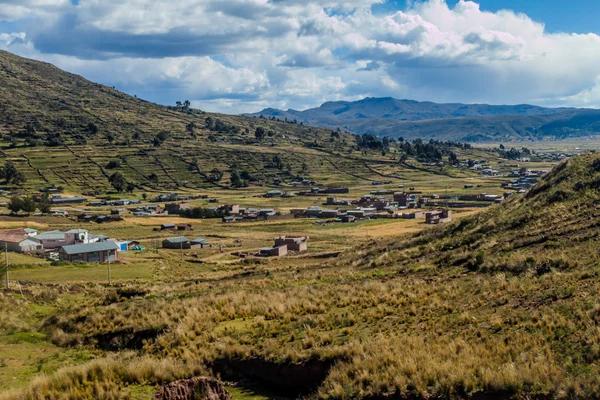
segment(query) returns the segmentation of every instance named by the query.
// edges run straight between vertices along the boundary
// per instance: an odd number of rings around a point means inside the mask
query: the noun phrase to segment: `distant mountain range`
[[[303,124],[334,129],[338,127],[358,134],[369,133],[379,136],[449,140],[476,142],[488,142],[557,139],[576,137],[594,136],[600,134],[600,109],[548,108],[525,104],[515,105],[463,104],[457,103],[445,104],[388,98],[368,98],[353,102],[327,102],[319,107],[303,111],[291,110],[285,111],[269,108],[249,116],[293,120]]]

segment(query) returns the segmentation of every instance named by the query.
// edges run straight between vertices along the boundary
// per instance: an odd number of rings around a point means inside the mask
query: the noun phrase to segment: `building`
[[[51,203],[56,205],[63,204],[68,204],[83,203],[87,201],[87,198],[83,197],[67,197],[69,198],[63,197],[58,196],[56,197],[52,197],[50,200]]]
[[[429,224],[436,224],[447,223],[452,221],[451,211],[449,210],[440,210],[438,211],[433,211],[427,212],[425,213],[426,223]]]
[[[119,247],[115,242],[105,241],[107,242],[87,243],[63,246],[59,251],[59,257],[63,260],[71,262],[105,262],[109,261],[113,262],[118,260]]]
[[[259,255],[265,257],[280,257],[284,256],[288,254],[288,249],[286,245],[281,245],[283,246],[264,248],[260,249]]]
[[[30,236],[26,229],[12,229],[10,230],[4,230],[0,231],[0,249],[6,249],[7,251],[21,253],[31,253],[44,250],[40,241],[35,238]]]
[[[292,237],[288,236],[283,236],[275,239],[275,247],[286,246],[288,251],[293,251],[300,252],[308,250],[308,243],[309,237],[307,236]]]
[[[265,195],[265,197],[271,198],[276,197],[281,197],[283,193],[279,190],[274,190],[267,192]]]
[[[170,238],[163,240],[162,245],[163,248],[172,249],[189,249],[190,247],[190,242],[188,238],[184,237],[176,237],[174,238]]]
[[[212,246],[206,239],[202,238],[198,238],[191,241],[191,248],[201,248],[212,247]]]
[[[176,230],[176,225],[172,223],[165,223],[160,226],[160,230]]]
[[[178,231],[189,231],[193,230],[192,226],[191,224],[183,223],[181,224],[177,224],[176,229]]]
[[[182,202],[180,203],[170,203],[165,205],[165,209],[168,214],[171,215],[175,215],[180,213],[180,211],[185,210],[190,210],[190,206],[188,202]]]

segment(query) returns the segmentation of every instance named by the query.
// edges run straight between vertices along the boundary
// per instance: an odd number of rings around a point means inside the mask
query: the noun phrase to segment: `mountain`
[[[442,104],[393,99],[394,98],[367,98],[354,102],[328,102],[319,107],[302,111],[291,110],[285,111],[268,108],[250,116],[294,120],[306,124],[333,129],[339,127],[355,133],[395,137],[451,140],[475,142],[557,139],[595,135],[600,131],[600,111],[588,109],[556,108],[547,108],[524,104],[519,105],[455,104]]]

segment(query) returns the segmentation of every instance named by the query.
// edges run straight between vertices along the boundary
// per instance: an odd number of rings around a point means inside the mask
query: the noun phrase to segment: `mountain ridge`
[[[595,109],[584,109],[563,107],[551,108],[527,104],[505,105],[446,103],[423,102],[405,99],[368,97],[354,102],[342,101],[328,101],[317,107],[301,111],[290,109],[286,111],[269,108],[247,116],[295,120],[304,124],[334,129],[339,127],[358,134],[374,134],[378,136],[467,141],[510,141],[556,139],[594,135],[600,133],[600,111]]]

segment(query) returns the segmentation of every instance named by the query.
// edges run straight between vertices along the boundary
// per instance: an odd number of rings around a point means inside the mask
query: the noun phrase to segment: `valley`
[[[596,372],[600,358],[598,327],[598,206],[600,199],[599,142],[593,138],[526,142],[508,134],[489,144],[442,140],[399,140],[306,126],[297,121],[207,113],[182,102],[171,107],[153,104],[41,63],[0,52],[0,150],[0,241],[7,250],[0,261],[0,399],[171,399],[174,392],[195,396],[204,389],[221,399],[274,399],[589,398],[600,391]],[[524,107],[524,119],[576,111]],[[484,106],[475,115],[491,112]]]

